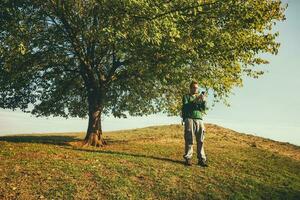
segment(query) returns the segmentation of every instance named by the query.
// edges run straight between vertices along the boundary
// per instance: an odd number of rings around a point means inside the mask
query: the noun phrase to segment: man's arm
[[[186,115],[185,117],[186,106],[188,102],[187,101],[186,95],[183,95],[182,100],[182,101],[181,116],[184,122]]]
[[[205,111],[207,107],[206,95],[205,94],[201,94],[194,100],[196,100],[197,108],[198,109],[202,111]]]

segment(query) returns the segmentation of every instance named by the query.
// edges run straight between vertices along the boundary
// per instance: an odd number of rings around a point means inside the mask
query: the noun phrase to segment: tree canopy
[[[130,0],[1,0],[0,9],[0,107],[11,109],[19,108],[38,116],[54,116],[91,117],[91,110],[98,110],[103,114],[111,114],[117,117],[123,117],[127,114],[132,115],[142,115],[160,112],[178,114],[181,105],[181,95],[185,92],[191,79],[199,80],[201,86],[211,90],[217,100],[226,99],[234,87],[241,86],[243,75],[257,77],[264,72],[255,69],[256,65],[268,63],[258,56],[264,53],[276,54],[280,45],[276,41],[277,32],[271,31],[276,22],[283,20],[285,7],[280,0]]]

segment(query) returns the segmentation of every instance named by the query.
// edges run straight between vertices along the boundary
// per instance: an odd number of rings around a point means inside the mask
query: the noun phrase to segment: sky
[[[211,108],[205,118],[205,122],[215,124],[241,132],[284,142],[300,145],[300,61],[300,44],[299,40],[300,32],[300,0],[285,0],[289,5],[286,14],[287,21],[278,23],[275,28],[280,34],[277,40],[282,44],[277,55],[269,55],[265,56],[271,63],[262,67],[266,72],[260,79],[244,78],[244,87],[234,89],[234,94],[229,98],[230,108],[221,103]],[[86,131],[88,120],[75,118],[67,119],[57,117],[43,118],[37,118],[19,111],[15,111],[0,109],[0,136],[5,135],[23,133],[72,132]],[[104,117],[103,122],[103,131],[108,131],[137,128],[155,125],[175,124],[179,124],[181,121],[180,117],[168,117],[162,114],[158,114],[145,117],[130,117],[126,119],[115,119],[111,117]]]

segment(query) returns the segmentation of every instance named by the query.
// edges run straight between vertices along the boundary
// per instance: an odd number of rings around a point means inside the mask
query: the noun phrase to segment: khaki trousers
[[[191,159],[193,154],[193,135],[194,135],[196,139],[197,149],[197,156],[198,160],[201,160],[206,161],[206,158],[204,148],[205,129],[203,121],[200,119],[196,119],[187,118],[184,122],[184,131],[185,149],[185,153],[183,157],[186,159]]]

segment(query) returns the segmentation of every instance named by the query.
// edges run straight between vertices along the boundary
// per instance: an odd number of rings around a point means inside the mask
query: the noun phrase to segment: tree
[[[284,20],[285,9],[280,0],[267,0],[263,1],[251,0],[129,0],[47,0],[2,0],[0,15],[0,80],[1,108],[14,109],[18,108],[37,116],[89,117],[89,120],[85,143],[99,147],[105,143],[102,138],[101,116],[111,114],[116,117],[137,116],[160,112],[171,114],[178,114],[182,95],[191,79],[197,79],[202,86],[212,91],[216,100],[226,100],[232,89],[242,85],[242,78],[244,74],[256,78],[264,72],[255,69],[255,65],[268,63],[259,57],[262,53],[276,54],[280,45],[275,40],[278,34],[271,31],[277,21]]]

